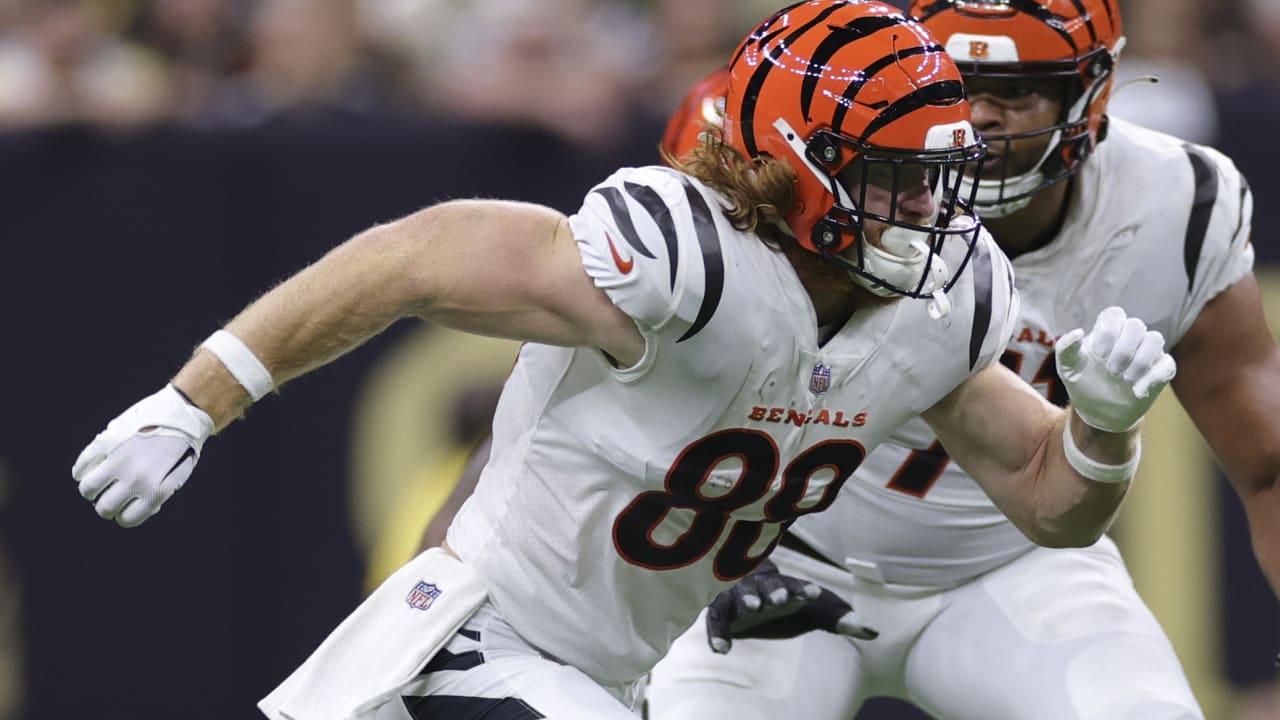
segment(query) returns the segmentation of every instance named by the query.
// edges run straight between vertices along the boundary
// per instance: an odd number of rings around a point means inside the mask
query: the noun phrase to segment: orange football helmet
[[[956,221],[964,212],[959,191],[967,166],[976,166],[986,149],[972,130],[969,110],[958,68],[924,26],[890,5],[872,0],[811,0],[791,4],[765,20],[738,46],[731,60],[723,126],[724,142],[750,158],[771,157],[790,163],[797,176],[796,201],[785,221],[801,246],[842,265],[865,287],[879,294],[937,298],[956,281],[979,236],[974,220]],[[899,207],[900,194],[913,181],[933,192],[933,217],[912,217]],[[869,219],[895,226],[895,242],[876,247],[864,241],[863,222]],[[954,239],[968,243],[963,262],[951,272],[938,256],[945,241]],[[866,205],[870,185],[892,191],[888,212],[872,212]],[[904,261],[916,267],[912,273],[896,272]]]
[[[692,88],[683,100],[680,106],[669,119],[661,143],[661,148],[665,155],[674,158],[681,158],[703,143],[704,134],[709,131],[719,134],[722,125],[729,74],[727,68],[719,68],[705,77]]]
[[[1124,43],[1118,0],[915,0],[910,11],[940,39],[966,78],[975,77],[1005,79],[1067,79],[1067,95],[1063,100],[1064,115],[1056,125],[1029,133],[984,136],[984,141],[993,146],[1033,137],[1052,134],[1047,151],[1033,169],[1010,178],[1005,167],[998,178],[982,178],[976,197],[980,213],[1001,217],[1024,207],[1035,193],[1073,175],[1106,135],[1107,121],[1106,110],[1113,82],[1115,62]]]

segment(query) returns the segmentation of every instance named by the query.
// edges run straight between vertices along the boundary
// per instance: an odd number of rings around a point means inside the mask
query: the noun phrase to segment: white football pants
[[[815,631],[790,640],[737,640],[726,656],[709,651],[702,617],[652,672],[648,693],[649,720],[779,720],[850,720],[867,697],[890,696],[906,700],[942,720],[1204,720],[1168,639],[1136,592],[1113,541],[1105,538],[1091,548],[1057,550],[1037,547],[1014,561],[966,584],[947,590],[884,584],[856,577],[842,569],[781,547],[771,556],[785,573],[809,578],[842,595],[881,636],[869,642]]]

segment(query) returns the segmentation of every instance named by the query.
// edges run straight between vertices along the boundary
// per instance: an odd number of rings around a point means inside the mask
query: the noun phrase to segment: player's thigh
[[[862,673],[858,649],[846,638],[823,632],[813,632],[787,640],[736,640],[728,654],[714,654],[707,645],[704,616],[675,642],[670,652],[652,671],[646,694],[649,720],[707,720],[713,718],[731,718],[735,720],[778,720],[782,718],[804,718],[808,720],[848,720],[861,702]]]
[[[1033,716],[1039,720],[1194,720],[1203,718],[1169,640],[1136,592],[1112,541],[1105,539],[1091,548],[1063,550],[1038,549],[980,579],[950,592],[945,608],[920,637],[906,664],[907,691],[921,707],[949,720],[1021,720]]]
[[[401,688],[399,698],[381,707],[375,720],[534,720],[544,718],[552,720],[636,720],[637,716],[609,692],[576,668],[548,659],[517,636],[500,619],[477,626],[468,624],[426,667],[421,675]]]

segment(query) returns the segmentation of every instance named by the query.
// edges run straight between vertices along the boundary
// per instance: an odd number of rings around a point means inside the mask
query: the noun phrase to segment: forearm
[[[1054,547],[1074,547],[1091,545],[1110,528],[1130,484],[1128,480],[1117,482],[1101,482],[1085,477],[1067,460],[1062,434],[1068,423],[1076,446],[1087,459],[1103,465],[1121,466],[1129,462],[1139,450],[1139,437],[1136,429],[1123,433],[1103,432],[1084,423],[1075,412],[1067,410],[1054,425],[1044,449],[1043,459],[1036,474],[1034,500],[1030,511],[1031,519],[1023,529],[1038,544]]]
[[[408,313],[421,298],[404,269],[412,263],[410,251],[399,238],[386,236],[375,229],[353,238],[249,305],[226,327],[254,353],[271,374],[276,387],[349,351]],[[212,354],[200,349],[173,379],[173,384],[213,418],[219,430],[241,415],[251,402],[247,393]]]

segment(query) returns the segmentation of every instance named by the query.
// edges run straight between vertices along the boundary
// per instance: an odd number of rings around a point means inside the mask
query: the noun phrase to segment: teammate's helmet
[[[975,222],[959,218],[959,187],[968,164],[976,165],[986,150],[973,131],[961,77],[956,66],[924,26],[889,5],[871,0],[811,0],[792,4],[766,19],[739,45],[730,62],[723,135],[727,145],[752,158],[771,157],[787,162],[797,174],[796,203],[784,219],[801,246],[843,265],[875,293],[924,297],[951,288],[972,251],[978,234]],[[933,189],[937,211],[928,219],[912,218],[898,209],[898,193],[913,181]],[[869,219],[893,225],[895,242],[877,248],[864,241],[863,222]],[[937,255],[948,238],[968,244],[962,263],[950,273]],[[894,198],[886,214],[869,212],[866,203],[868,185],[891,189]],[[916,268],[910,273],[895,272],[903,262]]]
[[[718,68],[696,84],[684,98],[680,106],[669,119],[661,143],[663,154],[672,158],[681,158],[703,143],[705,134],[709,132],[719,134],[722,126],[729,75],[727,68]]]
[[[989,216],[1002,216],[1023,208],[1034,193],[1072,176],[1105,136],[1107,125],[1106,109],[1112,86],[1116,59],[1124,43],[1118,0],[915,0],[910,11],[939,37],[966,77],[1039,80],[1058,78],[1067,80],[1063,115],[1057,124],[1034,132],[1011,135],[984,135],[984,140],[995,149],[1016,140],[1052,134],[1045,154],[1031,170],[1010,178],[1004,165],[1000,177],[982,179],[977,196],[978,211]]]

